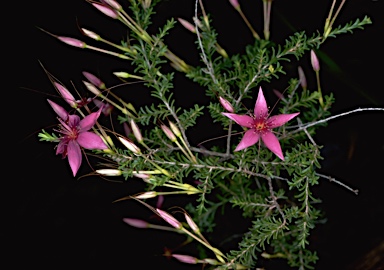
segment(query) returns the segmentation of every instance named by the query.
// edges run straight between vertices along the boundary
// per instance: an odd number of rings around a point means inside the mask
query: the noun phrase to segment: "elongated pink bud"
[[[314,71],[318,72],[320,70],[320,66],[319,61],[314,51],[312,49],[311,51],[311,63],[314,70]]]
[[[161,128],[168,138],[173,142],[177,141],[176,140],[176,138],[174,134],[167,126],[163,125],[161,125]]]
[[[147,228],[149,227],[149,223],[145,221],[137,219],[129,218],[123,218],[123,221],[129,225],[137,228]]]
[[[143,138],[139,128],[136,123],[135,123],[133,119],[130,120],[130,125],[132,130],[135,137],[139,143],[143,142]]]
[[[87,36],[95,40],[99,40],[100,38],[101,37],[97,34],[91,31],[84,28],[81,28],[82,32]]]
[[[98,90],[96,86],[88,82],[84,81],[83,82],[88,90],[97,96],[101,94],[100,90],[99,89]]]
[[[199,260],[196,258],[188,255],[176,254],[171,254],[173,255],[171,256],[175,258],[181,262],[189,264],[197,264]]]
[[[168,223],[172,226],[176,228],[176,229],[180,229],[182,228],[182,224],[172,216],[166,212],[160,209],[156,208],[156,210],[160,216],[162,218]]]
[[[185,213],[185,218],[188,224],[193,231],[199,233],[200,231],[197,225],[187,213]]]
[[[307,81],[303,70],[300,65],[298,68],[298,71],[300,83],[303,89],[306,89],[307,87]]]
[[[224,109],[231,113],[234,113],[234,109],[231,103],[227,100],[220,96],[219,99],[220,104],[222,105]]]
[[[59,40],[69,45],[80,48],[86,48],[86,43],[80,40],[74,38],[68,37],[62,37],[60,36],[56,38],[60,39]]]
[[[83,71],[82,74],[86,77],[88,81],[97,87],[101,89],[104,89],[105,87],[105,83],[103,82],[97,77],[91,73],[87,72],[88,71]]]
[[[113,8],[117,10],[123,9],[122,8],[122,7],[119,3],[114,0],[103,0],[103,2],[104,2]]]
[[[127,140],[122,137],[118,137],[118,138],[124,146],[135,154],[140,154],[141,152],[140,148],[136,146],[133,142]]]
[[[233,7],[237,10],[241,9],[240,8],[240,5],[238,1],[239,0],[229,0],[229,1]]]
[[[76,108],[77,106],[76,100],[75,99],[71,93],[70,93],[68,89],[67,89],[63,86],[60,84],[56,82],[54,82],[55,87],[57,88],[63,98],[72,108]]]
[[[106,15],[114,19],[117,19],[119,17],[116,11],[115,11],[109,7],[108,6],[96,3],[92,3],[93,6]]]
[[[178,18],[178,21],[188,30],[193,33],[196,33],[195,28],[195,26],[189,22],[181,18]]]
[[[139,199],[146,199],[153,198],[157,196],[157,192],[155,191],[148,191],[150,192],[145,192],[141,194],[134,196],[134,198]]]

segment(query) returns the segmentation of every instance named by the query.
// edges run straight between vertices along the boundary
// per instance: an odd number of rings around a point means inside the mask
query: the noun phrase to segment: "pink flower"
[[[60,123],[58,132],[61,133],[60,141],[57,147],[56,154],[62,154],[63,159],[68,155],[68,161],[74,176],[75,176],[82,162],[82,158],[81,147],[91,150],[97,149],[103,150],[108,148],[99,135],[89,131],[95,124],[101,112],[101,108],[96,112],[90,114],[82,119],[77,115],[71,115],[67,113],[65,109],[48,99],[48,102],[59,117],[58,119]]]
[[[261,138],[267,148],[277,155],[280,159],[284,160],[284,157],[281,148],[280,144],[276,136],[273,134],[272,129],[281,126],[298,115],[299,113],[275,115],[276,116],[269,117],[267,104],[262,91],[261,87],[260,87],[257,100],[255,106],[254,111],[254,115],[251,116],[247,115],[240,115],[232,113],[221,113],[226,116],[240,125],[244,127],[248,128],[239,144],[236,148],[235,151],[241,150],[251,146],[257,143],[260,138]]]

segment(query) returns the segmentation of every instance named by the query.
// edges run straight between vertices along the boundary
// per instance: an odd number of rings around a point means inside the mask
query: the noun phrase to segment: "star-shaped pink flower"
[[[76,175],[82,161],[81,147],[91,150],[96,149],[104,150],[108,148],[99,135],[88,131],[93,127],[101,113],[102,108],[86,116],[82,119],[77,115],[71,115],[62,107],[50,100],[48,100],[49,103],[59,117],[58,119],[60,123],[58,132],[61,133],[60,141],[57,147],[56,154],[62,154],[63,159],[68,155],[68,161],[74,176]]]
[[[298,115],[300,113],[286,114],[282,114],[269,117],[267,104],[262,91],[261,87],[260,87],[254,110],[254,115],[251,116],[247,115],[240,115],[232,113],[221,113],[226,116],[240,125],[244,127],[248,128],[244,135],[242,139],[234,151],[239,151],[255,144],[259,141],[260,137],[267,148],[275,154],[282,160],[284,160],[284,158],[279,141],[272,131],[272,129],[281,126]]]

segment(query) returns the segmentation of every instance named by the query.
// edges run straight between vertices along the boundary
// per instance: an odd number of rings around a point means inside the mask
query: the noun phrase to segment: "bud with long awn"
[[[99,169],[95,171],[96,173],[106,176],[118,176],[122,175],[122,171],[117,169]]]
[[[124,146],[135,154],[140,154],[141,152],[140,148],[136,146],[133,142],[129,141],[122,137],[118,137],[118,138],[120,141]]]
[[[169,224],[175,228],[177,229],[181,229],[183,227],[181,223],[168,213],[160,209],[156,208],[156,210],[160,216],[162,218]]]

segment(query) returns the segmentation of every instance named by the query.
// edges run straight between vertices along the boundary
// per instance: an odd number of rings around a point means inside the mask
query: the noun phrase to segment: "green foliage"
[[[133,30],[129,41],[122,41],[123,47],[130,50],[122,52],[134,59],[129,63],[154,101],[139,108],[136,117],[122,111],[117,120],[129,123],[132,117],[140,127],[144,140],[139,142],[131,135],[127,137],[140,148],[141,153],[134,153],[119,144],[112,145],[109,152],[98,152],[109,162],[108,166],[122,171],[124,179],[145,175],[146,191],[156,190],[160,187],[168,192],[178,192],[187,196],[190,202],[184,207],[193,218],[203,234],[211,234],[217,226],[216,220],[230,208],[240,210],[244,219],[250,222],[250,226],[237,244],[237,249],[226,250],[226,255],[215,256],[226,262],[219,262],[218,269],[233,269],[240,265],[250,268],[255,267],[260,256],[268,258],[284,258],[289,266],[301,269],[313,269],[318,258],[315,251],[309,249],[311,233],[322,214],[315,206],[321,202],[313,193],[313,189],[319,182],[317,171],[320,167],[320,147],[312,138],[318,128],[326,126],[326,122],[317,122],[329,116],[334,99],[333,95],[323,96],[319,90],[308,89],[302,86],[297,78],[290,78],[278,108],[280,114],[300,113],[296,121],[291,121],[273,130],[279,140],[285,159],[280,159],[260,142],[239,152],[233,151],[239,140],[235,133],[246,131],[223,115],[224,110],[218,101],[220,95],[231,103],[236,113],[252,112],[253,108],[244,109],[244,104],[254,103],[260,84],[277,80],[287,73],[282,63],[299,60],[312,49],[320,47],[327,37],[319,33],[296,32],[287,37],[283,44],[276,44],[270,40],[258,39],[245,47],[244,53],[227,56],[218,44],[218,33],[212,26],[211,15],[201,16],[195,44],[199,52],[200,66],[190,67],[165,45],[165,38],[176,24],[175,19],[170,19],[155,33],[148,33],[157,1],[152,1],[151,7],[143,8],[143,1],[134,0],[129,2],[135,24],[125,22]],[[186,134],[187,129],[193,127],[203,117],[209,117],[210,121],[221,124],[226,143],[205,148],[191,144]],[[181,86],[175,83],[175,72],[183,72],[186,78],[204,88],[206,97],[209,101],[208,109],[196,103],[190,107],[177,107],[172,90]],[[332,37],[358,29],[372,22],[366,17],[333,29],[328,36]],[[43,130],[39,135],[41,141],[58,142],[59,138]],[[167,135],[160,127],[163,123],[174,132]],[[212,247],[207,244],[198,248],[209,248],[214,252],[222,247]],[[119,99],[124,109],[130,107]],[[169,127],[169,121],[175,123],[175,127]],[[169,66],[176,69],[169,72]],[[203,115],[206,110],[210,115]]]

